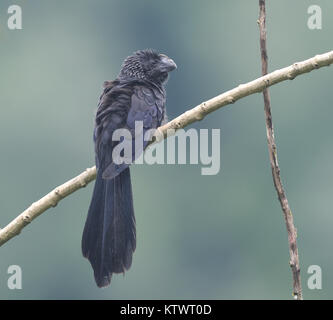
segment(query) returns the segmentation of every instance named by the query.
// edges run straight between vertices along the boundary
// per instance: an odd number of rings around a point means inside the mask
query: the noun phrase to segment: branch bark
[[[224,106],[234,103],[238,100],[252,94],[261,92],[268,87],[287,80],[291,80],[300,75],[322,67],[331,65],[333,62],[333,50],[301,62],[295,63],[288,67],[278,70],[245,84],[242,84],[235,88],[213,98],[187,111],[166,124],[158,128],[154,140],[158,142],[175,133],[176,130],[183,128],[194,122],[201,120],[208,114]],[[34,219],[50,208],[55,206],[58,202],[72,193],[85,186],[96,178],[96,167],[91,167],[76,177],[59,186],[29,207],[2,229],[0,229],[0,246],[21,232],[22,229]]]
[[[275,189],[276,189],[283,213],[286,225],[288,236],[290,260],[290,266],[292,270],[293,280],[293,294],[296,299],[303,300],[300,274],[300,268],[298,251],[296,239],[297,235],[293,220],[293,216],[290,208],[286,194],[284,190],[280,174],[280,170],[278,162],[277,149],[275,141],[271,110],[271,102],[268,88],[264,88],[263,92],[267,139],[268,145],[269,155]],[[265,0],[259,0],[259,7],[260,9],[258,22],[260,30],[260,43],[262,67],[262,75],[265,76],[268,71],[268,59],[266,41],[267,43],[266,30],[266,13]]]

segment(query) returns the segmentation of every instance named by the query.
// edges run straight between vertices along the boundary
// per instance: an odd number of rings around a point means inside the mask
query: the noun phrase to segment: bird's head
[[[174,61],[166,55],[158,53],[154,50],[150,49],[136,51],[133,55],[126,58],[122,66],[119,76],[120,78],[131,79],[136,79],[147,80],[152,82],[156,84],[161,84],[165,83],[168,78],[168,73],[172,71],[177,68],[177,67]]]

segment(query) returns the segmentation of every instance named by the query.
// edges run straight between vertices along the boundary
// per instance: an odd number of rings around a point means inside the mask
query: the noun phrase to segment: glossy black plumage
[[[132,256],[136,246],[136,237],[135,222],[129,164],[116,164],[112,158],[112,152],[120,141],[112,141],[112,136],[116,129],[127,128],[132,134],[132,139],[123,141],[132,145],[132,162],[140,155],[148,142],[144,140],[141,148],[135,150],[135,139],[142,139],[140,134],[135,135],[135,121],[142,121],[143,137],[147,130],[157,128],[166,119],[165,108],[166,95],[164,86],[169,72],[177,67],[171,59],[152,50],[143,50],[135,53],[125,60],[118,77],[113,81],[105,83],[96,114],[94,136],[97,172],[97,176],[82,239],[82,251],[84,256],[88,258],[94,270],[94,274],[97,285],[101,287],[109,285],[113,273],[122,273],[130,267],[132,262]]]

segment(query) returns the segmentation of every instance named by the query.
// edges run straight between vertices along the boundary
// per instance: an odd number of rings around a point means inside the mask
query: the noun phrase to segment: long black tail
[[[95,281],[100,288],[110,284],[112,273],[123,273],[130,268],[132,261],[132,256],[136,246],[136,239],[135,222],[130,174],[129,168],[127,168],[113,179],[109,180],[103,179],[101,170],[98,171],[93,194],[86,221],[83,233],[82,242],[82,252],[84,257],[88,258],[94,271]]]

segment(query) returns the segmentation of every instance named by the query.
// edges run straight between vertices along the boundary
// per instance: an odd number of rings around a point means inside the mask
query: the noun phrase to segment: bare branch
[[[242,84],[235,88],[217,96],[207,101],[202,103],[194,108],[187,111],[166,124],[158,128],[159,133],[158,135],[164,138],[169,135],[167,131],[171,129],[177,130],[183,128],[192,123],[203,119],[208,114],[220,108],[233,103],[240,99],[253,94],[261,92],[266,88],[286,80],[292,80],[299,75],[310,72],[314,70],[322,67],[331,65],[333,62],[333,51],[328,52],[300,62],[297,62],[288,67],[282,68],[245,84]],[[172,135],[172,130],[169,131]],[[159,141],[158,137],[156,140]]]
[[[271,105],[269,91],[266,87],[263,91],[266,126],[266,130],[270,161],[272,172],[273,180],[282,209],[284,215],[288,236],[290,259],[290,264],[293,276],[293,294],[296,299],[302,300],[302,294],[299,259],[296,238],[296,229],[294,225],[292,212],[291,212],[288,201],[281,179],[277,156],[277,149],[275,141],[271,110]],[[268,58],[266,44],[266,15],[265,0],[259,0],[260,13],[258,22],[260,30],[260,42],[262,66],[262,74],[266,75],[268,71]]]
[[[72,179],[59,186],[46,195],[42,198],[33,204],[12,221],[4,228],[0,230],[0,246],[2,245],[13,237],[19,234],[23,228],[27,225],[34,219],[48,209],[57,205],[59,201],[68,196],[79,189],[85,186],[96,178],[96,167],[92,167],[85,170],[84,172]]]
[[[183,128],[192,123],[201,120],[208,114],[222,107],[233,103],[240,99],[252,94],[260,92],[266,88],[273,85],[286,80],[292,80],[297,76],[325,66],[330,66],[333,62],[333,51],[331,51],[301,62],[295,63],[290,66],[273,72],[267,75],[237,87],[211,99],[184,113],[166,124],[158,128],[154,140],[159,141],[174,133],[178,129]],[[96,167],[91,167],[84,172],[55,189],[41,199],[34,203],[0,231],[0,246],[1,246],[16,235],[30,222],[51,207],[56,205],[59,201],[92,181],[96,178]]]

